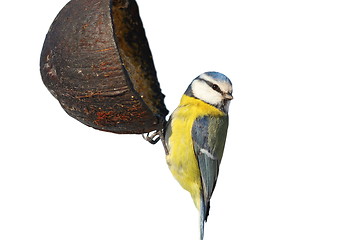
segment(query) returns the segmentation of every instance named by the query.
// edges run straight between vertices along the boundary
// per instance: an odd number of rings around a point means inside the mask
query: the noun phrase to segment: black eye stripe
[[[218,85],[204,79],[200,79],[202,80],[206,83],[214,90],[222,94],[222,92],[219,86]]]

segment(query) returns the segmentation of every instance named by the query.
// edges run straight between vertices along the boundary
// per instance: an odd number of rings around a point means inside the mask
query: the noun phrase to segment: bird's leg
[[[163,145],[165,152],[166,155],[170,154],[169,153],[166,143],[165,139],[164,132],[162,129],[161,132],[159,136]]]
[[[157,118],[161,124],[162,126],[162,128],[142,135],[145,140],[152,144],[156,144],[160,139],[162,143],[165,151],[165,154],[168,155],[169,153],[166,143],[164,134],[165,132],[166,125],[167,123],[164,117],[158,116],[157,117]]]
[[[165,153],[167,156],[169,152],[168,151],[166,144],[164,135],[164,131],[161,129],[159,130],[155,130],[155,131],[144,134],[142,134],[143,138],[147,141],[152,144],[156,144],[160,139],[162,143],[165,151]]]

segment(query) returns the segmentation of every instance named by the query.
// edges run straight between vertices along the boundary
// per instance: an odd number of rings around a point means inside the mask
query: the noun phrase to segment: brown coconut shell
[[[95,129],[117,133],[143,133],[164,128],[165,117],[168,113],[164,103],[164,96],[161,92],[153,62],[152,55],[148,44],[135,0],[72,0],[60,11],[51,26],[45,40],[41,54],[40,65],[41,75],[44,83],[48,89],[70,116]]]

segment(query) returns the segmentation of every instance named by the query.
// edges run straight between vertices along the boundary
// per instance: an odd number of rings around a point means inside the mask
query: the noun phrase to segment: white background
[[[312,239],[360,239],[360,9],[358,1],[335,1],[305,0],[301,1],[259,0],[244,1],[186,0],[182,1],[138,0],[141,13],[168,109],[172,112],[191,80],[204,71],[215,70],[225,73],[233,82],[235,98],[230,107],[230,127],[218,183],[212,199],[212,206],[205,232],[205,239],[281,240]],[[39,71],[39,57],[44,39],[50,24],[67,0],[37,0],[33,1],[6,1],[2,3],[0,18],[1,30],[1,101],[0,224],[0,239],[72,240],[87,239],[198,239],[198,214],[189,195],[172,177],[165,162],[161,144],[153,146],[144,141],[140,135],[119,135],[98,131],[83,125],[67,115],[41,82]]]

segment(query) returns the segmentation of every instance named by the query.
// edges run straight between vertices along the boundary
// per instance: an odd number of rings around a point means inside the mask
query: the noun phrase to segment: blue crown
[[[229,78],[223,74],[218,72],[212,71],[208,72],[205,72],[204,74],[212,78],[217,81],[222,82],[227,82],[231,84],[231,82]]]

